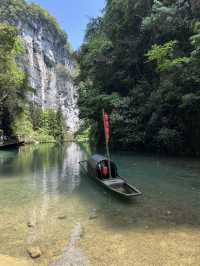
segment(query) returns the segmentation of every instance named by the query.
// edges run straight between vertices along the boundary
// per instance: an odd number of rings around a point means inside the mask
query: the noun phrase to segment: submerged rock
[[[31,228],[34,227],[35,227],[35,223],[34,223],[30,221],[28,221],[27,224],[27,226]]]
[[[63,220],[67,218],[67,216],[65,215],[61,215],[57,217],[58,219]]]
[[[91,220],[99,218],[98,217],[98,215],[96,214],[91,214],[89,218]]]
[[[28,250],[27,251],[31,258],[35,259],[40,257],[42,254],[42,253],[39,247],[30,247],[26,249]]]
[[[98,218],[97,211],[96,209],[93,209],[90,214],[89,217],[90,220]]]

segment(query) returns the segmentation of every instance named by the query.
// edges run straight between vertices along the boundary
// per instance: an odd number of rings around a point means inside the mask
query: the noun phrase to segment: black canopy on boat
[[[88,170],[91,172],[96,173],[98,164],[101,164],[101,162],[108,162],[108,159],[105,157],[101,155],[97,154],[93,155],[88,161]],[[117,168],[114,162],[111,161],[110,163],[111,167],[111,175],[114,177],[118,176],[117,175]]]

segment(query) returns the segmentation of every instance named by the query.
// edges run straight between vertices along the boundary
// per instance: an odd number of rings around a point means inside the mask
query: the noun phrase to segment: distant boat
[[[97,154],[92,156],[89,160],[85,161],[81,161],[80,164],[87,174],[99,183],[109,190],[122,197],[125,198],[130,199],[143,194],[136,188],[132,186],[123,178],[119,176],[117,168],[114,162],[110,161],[105,157],[101,155]],[[110,165],[110,174],[109,171],[109,163]]]
[[[26,143],[23,141],[10,141],[0,144],[0,150],[4,150],[17,148],[24,145]]]

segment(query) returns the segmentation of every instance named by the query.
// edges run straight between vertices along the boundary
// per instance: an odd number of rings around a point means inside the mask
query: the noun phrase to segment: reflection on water
[[[31,266],[32,261],[27,254],[27,247],[39,247],[42,252],[41,258],[37,259],[36,264],[40,266],[54,265],[59,266],[70,264],[75,265],[84,265],[88,264],[97,265],[199,265],[200,257],[200,173],[200,167],[199,160],[190,159],[160,158],[148,155],[132,154],[126,152],[113,154],[113,160],[117,162],[121,175],[127,178],[130,183],[143,191],[144,195],[136,200],[129,202],[115,198],[83,173],[78,162],[88,158],[90,151],[74,143],[70,143],[63,146],[55,145],[32,145],[23,147],[17,151],[0,151],[0,243],[0,256],[8,256],[27,259]]]
[[[79,211],[74,215],[79,204],[76,199],[73,199],[73,193],[80,184],[81,177],[79,161],[85,159],[85,154],[76,143],[72,143],[65,146],[46,145],[36,146],[26,146],[17,151],[6,151],[0,153],[0,207],[1,211],[0,224],[0,239],[4,244],[0,249],[0,253],[15,256],[22,256],[26,255],[26,249],[30,246],[42,246],[44,250],[48,248],[46,257],[40,259],[42,265],[47,265],[52,252],[56,255],[61,255],[62,249],[66,246],[68,237],[75,223],[79,216]]]

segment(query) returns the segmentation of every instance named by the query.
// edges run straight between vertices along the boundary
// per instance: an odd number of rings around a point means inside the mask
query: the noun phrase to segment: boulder
[[[31,258],[35,259],[40,257],[42,254],[42,253],[39,247],[30,247],[26,249],[28,250],[27,251]]]

